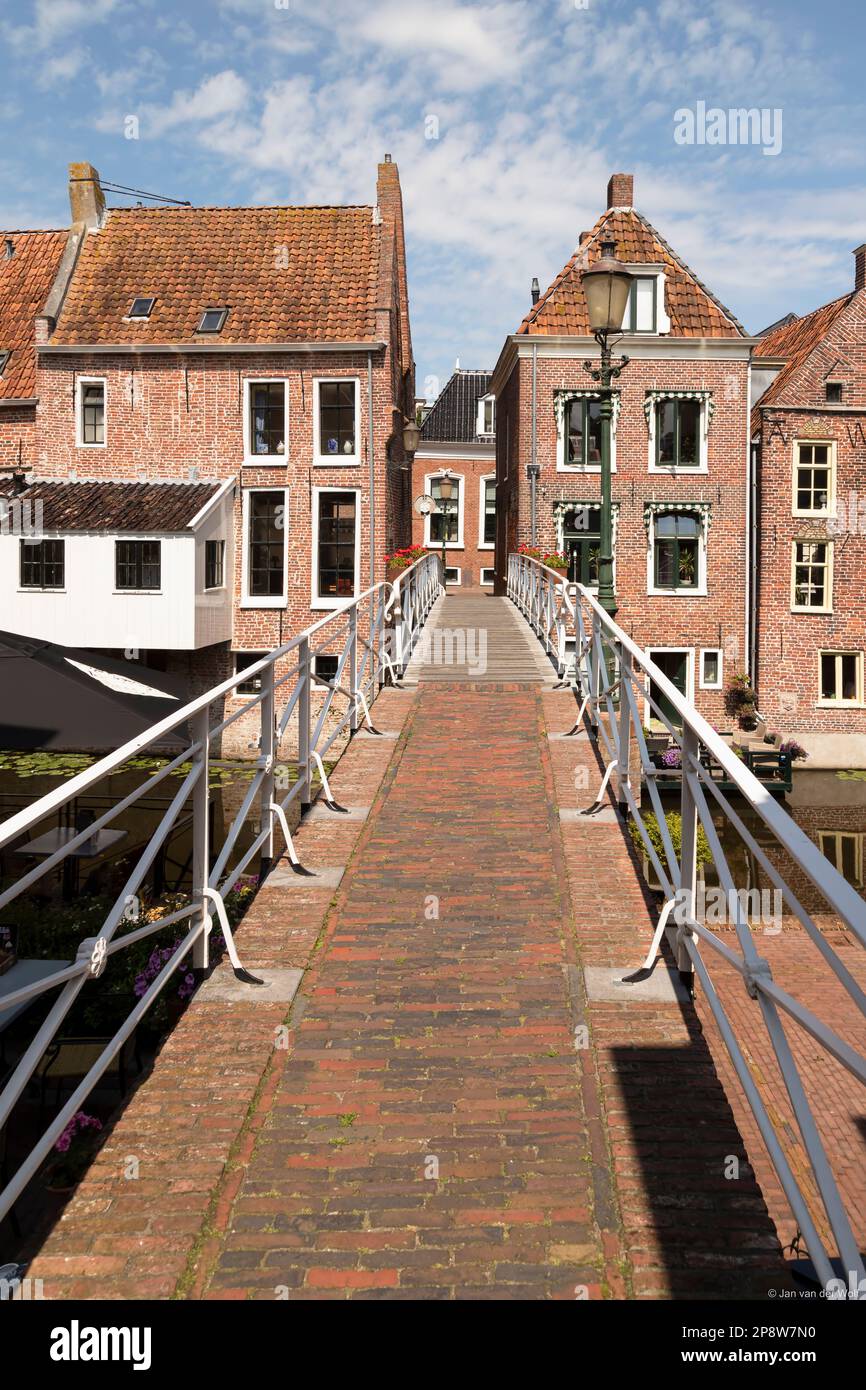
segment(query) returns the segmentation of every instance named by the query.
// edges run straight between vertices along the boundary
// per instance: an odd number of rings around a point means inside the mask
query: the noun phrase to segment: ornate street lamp
[[[414,455],[418,449],[421,437],[421,428],[416,421],[407,418],[404,422],[403,433],[403,440],[404,452],[408,455]]]
[[[446,540],[448,531],[450,512],[450,505],[454,488],[454,480],[447,471],[439,478],[439,511],[442,517],[441,529],[442,533],[442,562],[443,572],[442,576],[443,592],[445,587],[446,561]]]
[[[613,366],[609,337],[620,334],[634,276],[615,258],[615,242],[608,240],[601,243],[602,258],[584,271],[582,281],[587,303],[590,328],[601,350],[601,370],[596,370],[588,360],[583,367],[601,386],[600,418],[601,422],[601,518],[598,601],[612,619],[618,610],[613,580],[613,524],[611,470],[611,444],[613,405],[612,381],[618,378],[630,359],[625,355]]]

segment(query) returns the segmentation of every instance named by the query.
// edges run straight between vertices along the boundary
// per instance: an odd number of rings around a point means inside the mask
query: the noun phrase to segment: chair
[[[33,1073],[33,1080],[40,1082],[40,1103],[44,1109],[49,1083],[55,1083],[55,1105],[59,1105],[64,1083],[80,1081],[87,1074],[111,1041],[111,1037],[65,1036],[56,1039],[50,1044]],[[143,1069],[138,1047],[137,1036],[126,1040],[102,1075],[116,1073],[121,1097],[125,1094],[127,1087],[127,1060],[134,1055],[138,1072]]]

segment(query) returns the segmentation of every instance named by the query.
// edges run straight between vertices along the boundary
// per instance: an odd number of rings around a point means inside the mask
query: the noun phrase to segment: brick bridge
[[[244,985],[221,963],[198,993],[123,1109],[93,1166],[29,1266],[51,1297],[196,1299],[764,1297],[789,1281],[782,1249],[797,1229],[701,990],[684,990],[668,948],[649,983],[631,988],[610,982],[641,964],[658,915],[615,801],[587,817],[604,766],[587,731],[566,738],[575,721],[575,689],[561,682],[528,625],[507,598],[448,597],[433,608],[430,639],[417,648],[401,688],[384,688],[373,709],[381,738],[360,730],[331,774],[331,793],[348,815],[314,804],[294,839],[300,859],[316,876],[299,877],[278,861],[236,933],[245,967],[269,983],[264,989]],[[840,1183],[864,1237],[861,1107],[851,1077],[806,1037],[796,1052],[816,1114],[840,1161]],[[755,1004],[734,971],[723,967],[715,977],[766,1105],[777,1119],[816,1224],[828,1231]],[[793,990],[808,977],[802,934],[792,929],[761,943],[777,977]],[[471,644],[446,667],[436,661],[436,631],[485,631],[485,662]],[[836,1019],[857,1027],[848,998],[830,975],[812,983]],[[853,943],[836,944],[853,969]],[[139,1160],[136,1180],[127,1179],[130,1155]]]

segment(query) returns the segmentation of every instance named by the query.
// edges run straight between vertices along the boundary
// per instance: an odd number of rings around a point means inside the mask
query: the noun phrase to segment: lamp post
[[[613,529],[611,463],[611,446],[613,403],[612,383],[629,362],[625,354],[615,366],[612,361],[610,337],[622,332],[622,324],[634,276],[615,259],[615,242],[608,240],[601,243],[602,258],[583,272],[583,286],[587,303],[590,328],[600,348],[601,357],[600,370],[596,370],[588,360],[583,367],[601,386],[600,418],[601,422],[601,515],[598,602],[613,619],[618,610],[613,577]]]
[[[450,504],[453,493],[454,481],[447,471],[439,478],[439,511],[442,517],[441,533],[442,531],[442,561],[443,573],[442,578],[443,592],[445,588],[446,562],[446,542],[450,512]]]

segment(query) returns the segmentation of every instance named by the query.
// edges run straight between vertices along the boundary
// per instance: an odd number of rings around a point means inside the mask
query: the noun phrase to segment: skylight
[[[203,312],[197,331],[203,333],[219,333],[224,325],[228,312],[228,308],[208,308]]]
[[[2,376],[8,362],[10,355],[10,351],[6,350],[0,350],[0,376]]]
[[[128,317],[131,319],[146,319],[150,317],[155,301],[155,297],[136,297],[133,302]]]

